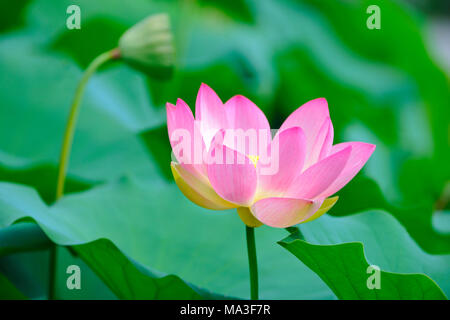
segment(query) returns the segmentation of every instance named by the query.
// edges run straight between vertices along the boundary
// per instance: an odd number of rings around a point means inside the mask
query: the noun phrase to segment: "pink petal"
[[[331,155],[315,164],[296,177],[296,178],[284,195],[286,197],[311,199],[320,198],[325,198],[323,193],[337,178],[341,173],[345,166],[351,154],[352,147],[350,146],[338,152]]]
[[[219,196],[226,200],[241,206],[248,206],[252,201],[256,191],[257,183],[257,176],[255,167],[248,157],[240,153],[225,146],[215,138],[212,143],[208,156],[207,174],[212,186]]]
[[[200,128],[206,147],[208,148],[215,134],[222,128],[227,128],[227,118],[224,106],[221,100],[215,92],[210,87],[203,83],[202,83],[198,92],[196,103],[196,108],[195,112],[196,116],[196,120],[200,121]]]
[[[345,143],[341,143],[333,146],[330,152],[331,155],[337,154],[350,147],[351,147],[351,152],[348,160],[345,166],[339,175],[335,180],[326,190],[322,195],[323,197],[327,197],[337,192],[349,182],[361,169],[367,161],[372,154],[376,147],[375,145],[361,142],[347,142]]]
[[[303,131],[300,127],[293,127],[277,133],[270,147],[271,151],[270,164],[265,164],[265,159],[258,160],[259,170],[259,191],[267,196],[281,195],[293,182],[297,173],[301,173],[305,157],[306,145],[306,140]]]
[[[262,111],[249,99],[241,95],[236,95],[228,100],[225,104],[225,109],[227,114],[228,120],[229,128],[237,128],[248,129],[253,128],[270,130],[269,122]]]
[[[318,160],[322,160],[323,159],[329,155],[332,147],[334,136],[334,129],[331,120],[329,120],[328,125],[328,131],[327,131],[325,139],[324,139],[320,154]]]
[[[304,168],[308,168],[312,165],[326,157],[329,153],[331,149],[334,135],[333,125],[329,117],[326,118],[318,132],[309,154],[306,155],[306,158]]]
[[[260,154],[260,149],[266,151],[267,147],[271,140],[270,126],[267,119],[264,114],[252,101],[241,95],[237,95],[229,99],[225,104],[225,108],[228,121],[228,129],[233,129],[230,131],[227,130],[227,134],[225,138],[224,144],[229,147],[247,155],[256,155]]]
[[[251,208],[251,212],[258,220],[271,227],[284,228],[295,225],[307,219],[315,213],[320,207],[324,199],[314,201],[306,199],[282,198],[265,198],[254,203]]]
[[[175,137],[176,130],[185,130],[191,134],[193,133],[194,119],[191,109],[188,106],[183,100],[179,99],[178,98],[176,106],[170,103],[166,104],[167,119],[167,123],[169,138],[173,149],[178,142],[179,135]]]
[[[205,147],[200,134],[199,130],[195,124],[192,112],[188,105],[182,100],[178,98],[176,106],[167,102],[166,108],[167,116],[167,123],[169,138],[175,156],[180,164],[185,165],[186,169],[192,172],[197,171],[206,174],[206,168],[202,163],[202,159],[203,151]]]
[[[324,123],[329,116],[328,104],[325,98],[317,98],[319,99],[312,100],[306,103],[293,112],[285,121],[282,125],[280,129],[281,130],[297,126],[302,128],[305,134],[307,147],[306,152],[307,156],[313,154],[314,147],[316,143],[316,140]],[[307,161],[308,165],[311,161]]]

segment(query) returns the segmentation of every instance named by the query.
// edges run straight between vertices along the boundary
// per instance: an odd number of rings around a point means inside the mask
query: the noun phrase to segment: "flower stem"
[[[69,117],[67,123],[60,155],[58,176],[56,194],[56,200],[63,196],[67,168],[72,144],[75,127],[85,87],[90,77],[101,65],[110,60],[119,58],[121,56],[117,48],[103,53],[96,57],[90,64],[84,73],[77,87],[70,111]]]
[[[259,300],[258,293],[258,277],[257,262],[256,249],[254,232],[254,228],[246,226],[246,233],[247,247],[249,264],[250,282],[250,294],[251,300]]]
[[[98,68],[105,63],[111,60],[120,58],[120,51],[116,48],[101,54],[94,59],[89,65],[85,71],[77,87],[70,111],[65,131],[60,155],[59,166],[56,190],[56,201],[63,196],[67,169],[74,133],[80,106],[85,88],[89,79]],[[49,279],[48,298],[51,300],[55,299],[55,293],[57,248],[55,244],[50,247],[49,258]]]

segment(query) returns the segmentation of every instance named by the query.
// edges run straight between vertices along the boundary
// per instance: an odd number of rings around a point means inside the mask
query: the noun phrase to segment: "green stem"
[[[60,199],[63,195],[67,169],[70,155],[75,128],[84,91],[89,79],[98,68],[105,63],[111,60],[120,58],[120,54],[119,49],[116,48],[103,53],[96,57],[89,65],[85,71],[77,87],[70,111],[65,131],[60,155],[59,166],[56,190],[56,200]],[[53,244],[50,248],[49,273],[49,299],[55,299],[56,263],[56,258],[57,250],[56,245]]]
[[[92,61],[84,73],[77,87],[70,111],[67,123],[60,155],[58,176],[56,194],[56,200],[63,196],[67,168],[72,144],[75,127],[84,91],[87,83],[92,74],[104,63],[110,60],[119,58],[120,56],[118,49],[114,49],[101,54]]]
[[[246,226],[246,233],[247,247],[249,264],[250,282],[250,296],[252,300],[259,300],[258,293],[258,277],[257,262],[256,249],[254,232],[254,228]]]

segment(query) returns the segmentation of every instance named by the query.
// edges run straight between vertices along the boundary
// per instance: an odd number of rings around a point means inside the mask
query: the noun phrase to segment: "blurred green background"
[[[389,272],[426,273],[449,295],[450,213],[450,179],[449,6],[447,1],[221,0],[182,1],[136,0],[126,4],[122,1],[78,1],[22,0],[0,2],[0,181],[21,184],[13,188],[9,183],[0,192],[0,228],[19,220],[36,221],[48,236],[59,245],[57,293],[58,298],[204,298],[210,296],[247,297],[248,283],[243,227],[234,212],[209,212],[189,203],[175,186],[170,171],[170,151],[165,124],[165,103],[183,99],[193,108],[200,83],[204,82],[214,89],[224,101],[236,94],[243,94],[256,103],[266,114],[272,127],[277,129],[290,113],[309,100],[320,97],[327,98],[335,131],[335,143],[353,140],[377,144],[377,149],[361,173],[339,193],[340,199],[329,215],[347,217],[336,219],[328,217],[302,231],[318,244],[360,241],[365,245],[367,258]],[[148,15],[167,11],[174,31],[177,63],[173,78],[167,81],[155,80],[120,63],[113,63],[101,69],[90,81],[82,105],[68,171],[67,196],[53,205],[59,153],[70,104],[78,81],[89,62],[101,53],[117,46],[118,39],[125,30]],[[333,299],[337,296],[312,272],[276,244],[285,235],[283,231],[263,227],[256,232],[260,252],[261,298],[284,298]],[[7,283],[28,298],[46,298],[48,279],[48,255],[46,251],[7,253],[0,248],[0,284]],[[66,265],[79,264],[85,276],[82,291],[69,291],[66,286]],[[81,30],[67,30],[66,7],[75,3],[81,8]],[[374,4],[381,8],[381,30],[368,30],[366,7]],[[320,240],[317,233],[339,229],[335,236]],[[71,255],[64,245],[73,245],[77,255]]]

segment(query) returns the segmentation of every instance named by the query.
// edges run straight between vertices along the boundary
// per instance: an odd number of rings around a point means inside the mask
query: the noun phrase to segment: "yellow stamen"
[[[255,167],[256,168],[258,160],[259,160],[259,156],[257,155],[250,155],[247,157],[251,160]]]

